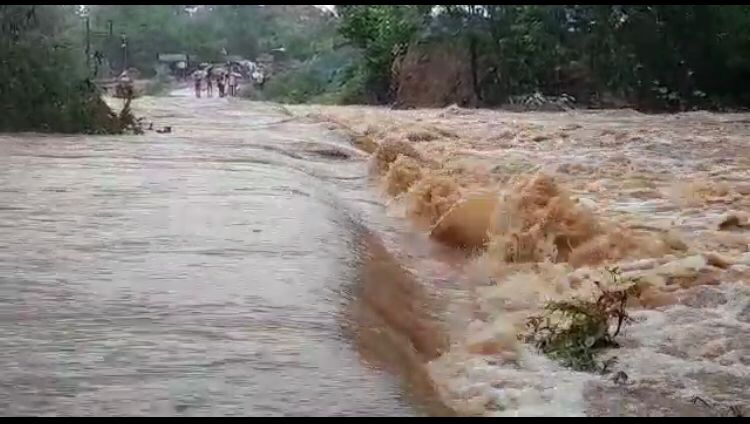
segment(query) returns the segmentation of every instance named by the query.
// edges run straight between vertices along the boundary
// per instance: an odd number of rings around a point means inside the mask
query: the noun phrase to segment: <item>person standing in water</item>
[[[203,79],[202,71],[200,70],[195,70],[192,75],[194,82],[194,86],[196,98],[200,98],[201,96],[201,83]]]
[[[222,74],[218,76],[217,80],[217,84],[219,91],[219,96],[224,98],[225,94],[226,75]]]
[[[213,69],[209,68],[206,72],[205,76],[206,86],[207,97],[212,97],[213,93],[213,87],[212,74]]]
[[[236,74],[234,72],[230,72],[228,75],[228,79],[229,93],[232,97],[236,96],[237,94],[236,90],[237,82]]]
[[[128,99],[133,97],[134,93],[134,85],[133,81],[129,75],[127,70],[125,70],[120,74],[116,88],[116,95],[119,97]]]

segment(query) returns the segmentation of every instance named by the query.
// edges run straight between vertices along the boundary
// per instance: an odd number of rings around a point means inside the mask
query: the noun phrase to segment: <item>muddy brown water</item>
[[[444,241],[456,245],[478,240],[476,229],[491,228],[493,215],[506,223],[531,212],[500,209],[483,200],[487,191],[503,197],[524,189],[516,182],[550,177],[592,211],[598,223],[631,229],[647,238],[627,250],[619,264],[628,269],[635,259],[669,261],[662,270],[679,285],[664,288],[663,296],[643,296],[644,305],[631,307],[631,321],[620,335],[620,348],[605,353],[619,358],[615,370],[628,376],[626,381],[568,370],[515,340],[526,318],[561,293],[579,297],[570,276],[591,271],[573,262],[551,264],[547,258],[532,259],[533,265],[508,263],[504,248],[483,252],[465,268],[465,285],[476,302],[475,310],[456,314],[466,321],[451,336],[451,348],[427,365],[445,400],[461,413],[495,416],[670,415],[711,415],[749,404],[748,338],[750,231],[720,224],[730,211],[748,211],[748,129],[746,116],[700,112],[654,116],[626,110],[521,113],[459,108],[396,110],[378,107],[305,105],[289,107],[294,114],[322,120],[353,135],[363,147],[381,143],[373,159],[381,171],[398,154],[430,160],[394,161],[379,180],[394,193],[409,189],[390,199],[388,209],[418,225],[425,219],[447,223]],[[732,258],[719,270],[706,266],[689,285],[683,278],[686,263],[714,257],[714,251]],[[665,235],[672,253],[640,250]],[[602,246],[601,252],[619,254],[615,243]],[[461,198],[467,201],[446,211],[444,207]],[[709,402],[695,405],[692,400],[697,396]],[[517,241],[510,246],[530,245]]]
[[[0,368],[0,415],[420,415],[444,413],[430,398],[429,390],[413,361],[423,361],[441,347],[428,319],[418,318],[425,305],[420,299],[389,306],[385,297],[370,304],[361,296],[386,276],[391,284],[402,284],[392,276],[403,271],[380,244],[396,237],[413,237],[412,245],[426,247],[422,238],[408,234],[387,219],[380,204],[369,194],[366,170],[359,153],[321,125],[292,119],[276,107],[226,99],[195,99],[180,93],[171,97],[139,99],[135,110],[159,126],[172,125],[172,134],[149,132],[142,136],[98,136],[0,135]],[[417,348],[400,349],[409,342],[409,326],[418,328]],[[408,309],[407,319],[387,317],[392,308]],[[395,294],[417,290],[403,287],[392,290]]]

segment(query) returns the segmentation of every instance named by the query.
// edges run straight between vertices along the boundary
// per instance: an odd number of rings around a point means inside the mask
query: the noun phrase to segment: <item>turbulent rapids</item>
[[[748,313],[750,309],[750,182],[750,149],[746,148],[750,130],[745,116],[692,113],[653,117],[630,111],[615,111],[524,114],[454,108],[399,111],[362,107],[296,107],[294,113],[328,123],[352,138],[356,146],[371,153],[370,172],[393,217],[403,218],[436,242],[466,253],[458,285],[469,293],[453,301],[468,304],[453,321],[450,349],[428,363],[431,377],[445,402],[461,414],[514,415],[570,414],[575,415],[696,415],[717,413],[692,398],[711,399],[710,405],[746,405],[750,399],[743,388],[749,381]],[[609,354],[617,356],[617,379],[567,370],[520,341],[526,320],[550,301],[597,298],[610,267],[616,267],[628,281],[636,282],[638,295],[627,300],[632,321],[621,335],[620,347]]]

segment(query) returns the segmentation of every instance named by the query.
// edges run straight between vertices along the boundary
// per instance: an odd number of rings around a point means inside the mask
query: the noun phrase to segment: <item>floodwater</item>
[[[135,112],[153,122],[156,129],[171,125],[172,133],[147,132],[144,136],[53,136],[29,134],[0,136],[0,369],[0,415],[424,415],[431,412],[427,401],[416,400],[408,386],[422,377],[402,378],[409,360],[419,361],[418,352],[405,357],[389,343],[404,342],[399,336],[387,337],[390,327],[382,315],[366,313],[359,293],[378,282],[378,271],[390,277],[401,271],[379,240],[398,235],[367,188],[367,172],[361,153],[321,125],[295,120],[276,107],[228,99],[193,99],[185,92],[165,98],[144,98],[135,102]],[[374,302],[376,313],[389,309],[387,300]],[[437,348],[425,335],[423,352]],[[396,328],[413,325],[395,318]]]
[[[455,108],[394,111],[382,108],[301,106],[287,108],[232,99],[194,99],[187,89],[167,98],[141,98],[133,104],[136,114],[171,132],[129,136],[64,137],[27,134],[0,136],[0,350],[0,415],[485,415],[494,416],[709,415],[746,413],[750,395],[750,173],[750,121],[746,115],[684,114],[655,117],[624,111],[519,114]],[[605,265],[615,265],[644,289],[629,307],[631,319],[618,338],[621,347],[603,354],[617,359],[609,376],[570,371],[518,340],[525,319],[550,300],[594,296]]]
[[[350,134],[357,144],[371,152],[372,173],[387,200],[390,213],[431,234],[436,241],[473,254],[462,267],[463,297],[474,307],[453,309],[457,318],[449,328],[450,348],[428,364],[428,373],[444,401],[460,414],[497,416],[668,415],[745,415],[750,405],[750,218],[750,120],[747,114],[686,113],[671,115],[646,115],[627,110],[518,113],[457,108],[398,110],[377,107],[303,106],[289,108],[297,115],[319,120]],[[548,300],[597,300],[600,285],[619,285],[604,268],[617,265],[624,280],[643,291],[628,300],[629,321],[616,339],[621,347],[604,352],[601,359],[617,359],[606,375],[570,371],[521,341],[528,316],[540,313]]]

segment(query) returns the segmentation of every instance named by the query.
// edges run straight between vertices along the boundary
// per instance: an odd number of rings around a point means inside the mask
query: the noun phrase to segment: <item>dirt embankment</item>
[[[629,399],[634,411],[679,414],[685,412],[691,394],[708,396],[717,401],[750,402],[744,386],[749,383],[750,329],[747,325],[750,306],[750,156],[747,116],[694,113],[653,117],[629,111],[522,114],[452,108],[400,111],[362,107],[296,107],[293,112],[333,123],[351,134],[357,146],[371,153],[371,170],[394,214],[399,214],[438,241],[473,255],[465,271],[475,306],[463,329],[452,334],[451,349],[430,363],[431,374],[450,407],[467,414],[543,413],[603,414],[617,396]],[[640,295],[629,304],[636,318],[618,353],[621,368],[632,377],[626,386],[567,372],[546,362],[518,340],[526,318],[550,300],[594,296],[605,266],[619,266],[624,276],[638,281]],[[567,388],[565,394],[549,389],[550,379]],[[643,393],[662,393],[652,400]]]
[[[476,94],[470,54],[467,49],[457,43],[443,43],[417,43],[410,45],[405,54],[399,57],[394,63],[392,71],[394,106],[401,108],[428,107],[441,107],[454,104],[466,107],[473,107],[478,105],[478,99]]]
[[[505,77],[497,70],[499,58],[494,56],[495,52],[477,52],[468,40],[459,38],[454,40],[437,39],[412,43],[395,60],[391,69],[391,90],[392,106],[399,109],[445,107],[453,104],[463,107],[499,107],[513,111],[535,110],[542,111],[553,111],[564,110],[571,107],[597,109],[621,109],[631,107],[650,112],[677,111],[678,104],[667,104],[662,101],[632,98],[627,98],[602,88],[597,82],[592,70],[585,63],[574,61],[564,64],[557,69],[555,83],[540,88],[542,96],[536,96],[534,92],[520,93],[506,93],[507,85],[501,80]],[[563,107],[557,103],[562,93],[571,101]]]

